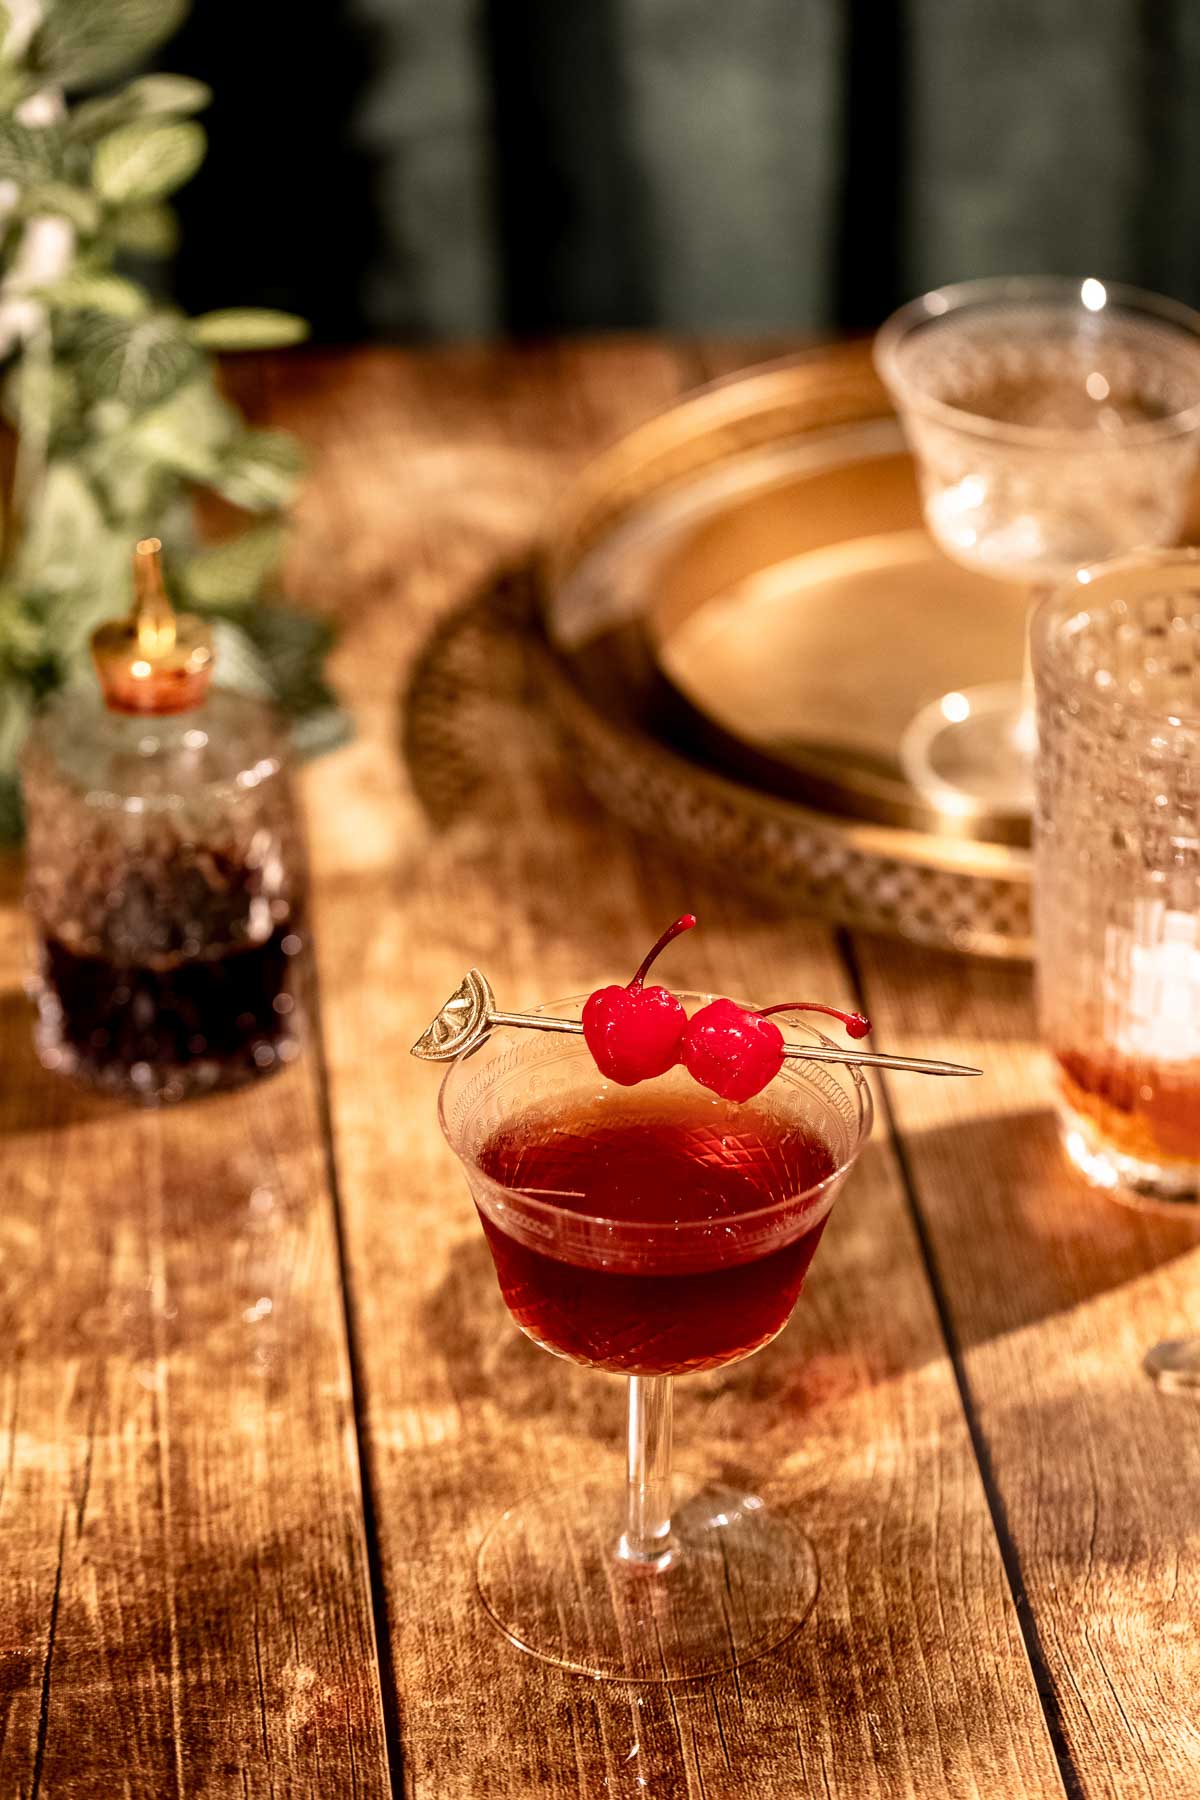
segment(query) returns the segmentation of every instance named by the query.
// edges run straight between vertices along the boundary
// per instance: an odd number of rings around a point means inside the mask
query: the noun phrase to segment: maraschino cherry
[[[740,1102],[754,1097],[778,1074],[784,1059],[784,1036],[767,1015],[785,1011],[815,1011],[840,1019],[851,1038],[863,1038],[871,1029],[869,1021],[860,1014],[849,1014],[819,1003],[787,1003],[751,1011],[728,999],[716,999],[696,1013],[687,1024],[682,1045],[682,1061],[695,1080],[724,1099]]]
[[[657,956],[673,939],[696,924],[695,916],[686,913],[672,924],[652,947],[627,987],[613,985],[593,992],[585,1003],[582,1019],[585,1040],[602,1074],[621,1085],[632,1085],[662,1074],[679,1062],[683,1036],[688,1021],[680,1000],[662,986],[644,986],[646,974]]]

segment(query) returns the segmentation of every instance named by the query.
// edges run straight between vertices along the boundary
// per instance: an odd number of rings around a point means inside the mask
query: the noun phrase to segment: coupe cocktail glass
[[[876,339],[876,365],[895,402],[916,462],[926,526],[946,555],[967,567],[1044,591],[1087,563],[1178,539],[1200,450],[1200,315],[1168,299],[1094,279],[1010,278],[965,283],[928,293],[891,316]],[[901,743],[901,760],[912,785],[949,814],[1030,812],[1036,730],[1027,668],[1025,678],[943,695],[918,712]]]
[[[716,1098],[680,1068],[631,1089],[602,1078],[580,1037],[500,1030],[450,1067],[438,1108],[445,1135],[463,1164],[509,1310],[520,1329],[554,1354],[628,1379],[627,1481],[590,1480],[535,1492],[506,1512],[487,1534],[478,1556],[478,1585],[488,1613],[513,1643],[555,1664],[603,1678],[663,1682],[726,1670],[774,1648],[799,1628],[816,1594],[815,1556],[806,1536],[751,1493],[689,1477],[682,1505],[672,1506],[672,1377],[735,1362],[768,1344],[791,1314],[837,1191],[870,1133],[870,1092],[858,1071],[837,1064],[789,1063],[757,1099],[739,1104]],[[583,997],[545,1008],[557,1016],[581,1016]],[[820,1045],[830,1041],[797,1024],[792,1035]],[[709,998],[684,994],[689,1012]]]

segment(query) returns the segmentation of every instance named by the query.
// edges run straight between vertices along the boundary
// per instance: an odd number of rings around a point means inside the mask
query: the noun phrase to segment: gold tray
[[[860,346],[775,364],[702,390],[633,432],[587,468],[563,502],[541,560],[539,590],[553,702],[588,784],[615,812],[749,884],[794,898],[798,906],[942,947],[1017,959],[1030,955],[1028,833],[1011,818],[950,821],[927,806],[905,781],[896,755],[901,730],[922,704],[947,690],[1020,674],[1026,593],[961,570],[941,556],[922,528],[913,469],[894,416]]]

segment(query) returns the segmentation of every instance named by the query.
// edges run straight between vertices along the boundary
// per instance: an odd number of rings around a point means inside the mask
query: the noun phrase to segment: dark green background
[[[199,0],[192,18],[160,60],[214,84],[209,165],[180,199],[187,233],[176,276],[181,297],[193,308],[252,301],[303,310],[323,339],[453,337],[626,326],[724,331],[872,325],[903,297],[938,282],[984,273],[1050,271],[1127,278],[1200,304],[1200,0],[527,0]]]

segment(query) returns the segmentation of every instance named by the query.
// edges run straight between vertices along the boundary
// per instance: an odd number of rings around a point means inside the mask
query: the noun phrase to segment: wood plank
[[[472,1555],[486,1525],[532,1482],[610,1459],[620,1434],[621,1385],[544,1357],[506,1319],[461,1178],[434,1125],[435,1074],[407,1057],[409,1043],[472,961],[513,1005],[633,966],[652,933],[686,902],[702,912],[705,928],[673,951],[673,976],[769,994],[799,982],[835,997],[847,984],[827,929],[736,900],[603,817],[570,777],[540,712],[523,643],[519,588],[494,573],[523,549],[572,460],[673,393],[696,359],[620,342],[576,351],[309,359],[274,392],[270,418],[303,431],[321,454],[300,518],[294,591],[346,621],[335,671],[358,719],[358,742],[311,770],[308,791],[334,1129],[408,1791],[453,1799],[638,1793],[726,1800],[742,1796],[1059,1795],[1062,1791],[896,1169],[882,1138],[868,1152],[824,1248],[800,1315],[779,1343],[742,1367],[682,1384],[679,1441],[764,1481],[769,1499],[794,1510],[817,1542],[824,1579],[815,1614],[787,1651],[732,1678],[673,1691],[620,1689],[561,1674],[510,1648],[489,1626],[474,1596]]]
[[[1200,1251],[1193,1225],[1130,1212],[1088,1189],[1061,1156],[1051,1115],[1049,1074],[1036,1043],[1028,971],[988,967],[867,940],[860,945],[866,1001],[883,1025],[883,1047],[960,1055],[988,1071],[978,1084],[890,1080],[895,1115],[1000,1500],[1081,1791],[1091,1796],[1183,1800],[1200,1792],[1200,1652],[1195,1629],[1200,1597],[1196,1495],[1200,1482],[1200,1413],[1191,1402],[1158,1394],[1140,1371],[1141,1356],[1153,1342],[1199,1328]]]
[[[315,1056],[254,1091],[152,1113],[92,1098],[40,1070],[31,1049],[29,1009],[19,989],[24,950],[15,861],[6,862],[0,903],[0,1546],[0,1792],[6,1796],[329,1796],[388,1794],[334,1224],[322,1142]]]

